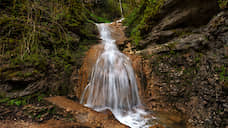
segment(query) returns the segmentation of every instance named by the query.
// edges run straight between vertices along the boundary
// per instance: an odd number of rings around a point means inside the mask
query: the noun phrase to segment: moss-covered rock
[[[42,90],[53,90],[48,93],[58,92],[59,88],[58,86],[62,86],[60,89],[67,90],[73,86],[63,86],[61,85],[69,80],[74,66],[79,67],[82,62],[82,58],[90,45],[96,42],[98,33],[95,25],[91,21],[92,17],[89,10],[85,6],[83,2],[79,0],[73,1],[69,0],[65,1],[54,0],[34,1],[23,0],[9,1],[4,0],[0,2],[0,29],[0,45],[1,51],[0,53],[1,85],[9,85],[12,90],[18,89],[16,85],[24,84],[23,89],[28,89],[36,85],[36,88]],[[46,86],[40,81],[47,81]],[[58,81],[53,85],[50,81]],[[38,87],[38,83],[43,87]],[[67,91],[63,93],[67,95]]]

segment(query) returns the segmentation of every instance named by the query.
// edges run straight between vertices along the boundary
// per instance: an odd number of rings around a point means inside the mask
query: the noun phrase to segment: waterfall
[[[121,16],[124,17],[123,13],[122,2],[123,1],[119,0],[120,10],[121,12]]]
[[[81,98],[81,104],[85,103],[85,106],[89,107],[97,111],[101,111],[109,109],[120,122],[134,128],[146,127],[146,119],[142,117],[145,113],[144,110],[140,109],[141,103],[138,92],[137,84],[133,68],[132,68],[130,59],[125,55],[119,51],[115,43],[115,40],[111,38],[111,33],[109,29],[109,24],[105,23],[97,24],[100,33],[100,37],[104,46],[104,50],[102,54],[98,58],[93,68],[89,84],[85,88]]]

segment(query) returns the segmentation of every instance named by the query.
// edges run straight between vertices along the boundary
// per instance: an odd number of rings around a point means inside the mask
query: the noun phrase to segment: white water
[[[121,13],[122,18],[123,17],[123,13],[122,2],[123,1],[119,0],[120,9]]]
[[[111,34],[109,28],[109,24],[101,23],[103,24],[97,24],[100,33],[100,37],[104,46],[104,50],[102,54],[98,58],[95,65],[94,65],[89,84],[86,87],[81,98],[81,103],[85,103],[85,106],[92,108],[97,111],[101,111],[109,109],[120,122],[129,126],[133,128],[150,127],[146,125],[147,121],[143,116],[146,115],[146,112],[138,107],[142,106],[139,96],[136,79],[131,63],[130,59],[125,55],[119,51],[115,43],[115,39],[112,39]]]

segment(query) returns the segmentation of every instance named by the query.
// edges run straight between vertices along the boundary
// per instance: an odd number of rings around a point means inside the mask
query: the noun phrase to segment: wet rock
[[[79,98],[80,98],[83,92],[84,88],[88,85],[89,79],[89,77],[92,71],[92,69],[95,64],[97,59],[102,52],[104,47],[102,44],[100,44],[92,46],[86,54],[86,56],[83,61],[83,63],[79,70],[75,70],[75,72],[73,72],[72,76],[72,81],[71,81],[75,86],[74,85],[75,95]],[[73,79],[77,79],[74,84],[74,80]],[[76,76],[78,76],[78,78],[73,78]],[[75,84],[76,83],[78,84]]]
[[[125,41],[127,38],[125,37],[124,28],[125,27],[123,27],[121,22],[112,22],[114,23],[110,24],[111,32],[112,30],[111,36],[116,40],[116,44],[119,46],[124,45]]]
[[[71,113],[77,121],[78,123],[87,124],[98,127],[106,127],[121,128],[125,128],[127,127],[120,123],[116,120],[112,118],[111,119],[109,115],[103,113],[99,113],[89,108],[87,108],[80,104],[71,100],[67,99],[64,97],[56,96],[58,97],[52,97],[45,99],[49,102],[52,103],[65,110]]]

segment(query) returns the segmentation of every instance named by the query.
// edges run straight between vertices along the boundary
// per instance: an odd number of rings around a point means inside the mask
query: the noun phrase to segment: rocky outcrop
[[[186,1],[180,0],[167,0],[161,8],[160,13],[157,15],[164,15],[164,16],[155,29],[165,30],[175,28],[181,28],[191,26],[198,26],[203,25],[208,22],[213,15],[218,11],[218,5],[216,0],[203,0],[199,1],[195,0],[184,0]]]
[[[164,43],[170,40],[178,35],[191,32],[193,31],[191,31],[193,27],[198,27],[207,24],[211,18],[212,17],[217,13],[219,8],[216,0],[209,0],[211,1],[205,0],[201,1],[195,0],[194,1],[190,0],[180,1],[182,0],[166,0],[163,4],[159,11],[155,16],[150,19],[152,20],[147,22],[154,22],[154,25],[151,26],[151,31],[147,34],[146,32],[146,38],[139,42],[139,47],[143,48],[144,49],[149,45],[158,43],[159,44]]]
[[[131,35],[133,42],[138,39],[142,39],[137,44],[131,43],[136,47],[135,53],[139,55],[143,56],[143,65],[142,65],[145,76],[143,77],[147,82],[141,85],[145,88],[144,95],[145,102],[150,109],[155,110],[167,110],[167,108],[174,108],[178,111],[186,115],[188,127],[201,128],[227,127],[227,104],[228,96],[227,92],[228,76],[227,60],[228,54],[227,48],[228,42],[228,31],[227,27],[228,23],[228,10],[220,10],[216,0],[202,1],[192,0],[194,1],[187,0],[183,1],[179,0],[163,0],[153,3],[147,0],[141,7],[139,13],[144,12],[144,16],[136,16],[136,26],[133,21],[126,30],[131,30]],[[159,11],[151,8],[155,6]],[[148,15],[150,11],[152,15]]]
[[[173,107],[187,115],[187,119],[188,127],[207,128],[222,127],[226,127],[228,121],[226,114],[228,111],[227,104],[228,96],[227,92],[228,72],[227,66],[228,64],[227,56],[228,58],[227,50],[228,40],[228,30],[226,26],[228,25],[228,11],[222,11],[216,15],[205,25],[203,25],[198,28],[193,28],[183,29],[182,33],[172,30],[162,30],[147,36],[148,45],[143,44],[144,49],[135,53],[141,53],[144,57],[144,71],[147,71],[146,75],[147,83],[145,92],[145,96],[147,100],[147,105],[155,110],[161,108]]]

